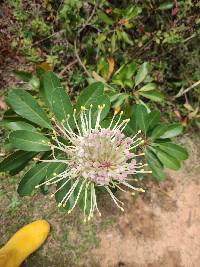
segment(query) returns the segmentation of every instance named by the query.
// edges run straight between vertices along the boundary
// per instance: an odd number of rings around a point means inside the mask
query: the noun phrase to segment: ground
[[[100,202],[102,217],[98,217],[84,225],[83,219],[78,210],[71,215],[59,212],[53,200],[41,194],[25,198],[18,198],[16,191],[16,187],[19,178],[3,175],[0,194],[0,216],[1,224],[0,231],[0,246],[19,228],[25,224],[37,219],[47,219],[51,225],[51,232],[45,245],[27,259],[23,266],[30,267],[124,267],[197,267],[200,260],[200,239],[198,234],[200,230],[200,212],[199,208],[200,196],[200,164],[199,160],[200,150],[198,142],[198,136],[190,133],[179,140],[186,145],[190,153],[190,157],[183,165],[179,172],[168,172],[168,179],[160,184],[150,181],[145,182],[147,193],[134,197],[128,194],[123,193],[119,196],[126,202],[126,211],[122,214],[107,197]]]

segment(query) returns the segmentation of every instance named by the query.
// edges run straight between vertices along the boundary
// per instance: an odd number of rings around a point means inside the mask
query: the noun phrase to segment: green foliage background
[[[2,126],[11,131],[6,149],[12,153],[0,163],[0,171],[9,171],[11,175],[20,172],[38,152],[47,159],[49,155],[44,153],[49,151],[48,141],[45,136],[51,129],[51,123],[49,119],[53,114],[58,121],[62,121],[72,110],[72,105],[76,106],[77,110],[84,104],[85,99],[94,101],[93,93],[103,84],[102,92],[94,103],[98,104],[107,103],[105,117],[110,117],[109,109],[118,111],[123,110],[125,118],[131,118],[130,123],[127,128],[128,135],[141,130],[145,141],[144,148],[145,156],[156,180],[163,180],[165,176],[163,171],[164,167],[176,170],[180,168],[180,162],[188,157],[187,152],[180,146],[172,143],[171,139],[191,127],[199,128],[200,124],[199,104],[200,96],[199,85],[200,76],[199,65],[200,61],[199,48],[200,21],[199,17],[200,7],[200,1],[140,1],[90,0],[86,1],[74,0],[55,1],[51,0],[37,1],[9,0],[8,4],[15,22],[9,29],[12,38],[11,49],[34,65],[34,72],[28,72],[24,69],[17,69],[15,73],[25,84],[24,89],[28,88],[30,92],[17,89],[10,91],[6,100],[11,109],[5,113]],[[18,189],[21,195],[31,194],[36,185],[45,178],[50,178],[53,168],[62,168],[62,166],[49,166],[45,164],[36,164],[23,177]]]
[[[186,94],[174,99],[181,90],[187,88],[200,79],[200,73],[199,69],[200,59],[199,37],[200,29],[200,2],[188,0],[182,1],[159,1],[155,0],[147,1],[132,1],[128,0],[118,1],[112,0],[108,1],[102,0],[97,1],[91,0],[86,1],[74,0],[55,1],[51,0],[39,0],[35,2],[22,0],[9,0],[8,4],[14,17],[15,23],[9,29],[12,34],[12,48],[29,60],[37,64],[44,62],[52,65],[54,70],[62,74],[68,87],[72,87],[75,94],[87,84],[88,76],[94,78],[93,72],[95,72],[110,84],[116,76],[114,73],[125,64],[140,64],[148,61],[151,70],[149,79],[153,80],[165,97],[165,101],[158,107],[173,119],[181,120],[185,126],[195,125],[199,127],[199,86],[195,87]],[[127,91],[132,92],[130,81],[118,81],[119,88],[116,88],[121,92]],[[114,61],[114,71],[109,74],[109,57]],[[78,60],[77,54],[85,67],[85,71]],[[152,95],[148,94],[148,98],[152,99]],[[126,101],[126,95],[121,97]]]

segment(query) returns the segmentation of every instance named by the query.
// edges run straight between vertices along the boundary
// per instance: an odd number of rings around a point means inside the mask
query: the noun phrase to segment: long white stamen
[[[145,192],[145,190],[141,188],[137,188],[133,186],[128,183],[126,183],[125,181],[121,183],[128,187],[136,191],[141,192]]]
[[[140,134],[141,134],[142,131],[140,130],[132,137],[132,141],[133,140]]]
[[[126,127],[130,120],[131,119],[127,119],[125,122],[124,126],[119,130],[122,132],[123,132],[123,131]]]
[[[76,181],[65,196],[60,203],[64,208],[66,206],[67,202],[73,193],[76,187],[79,182],[79,180],[76,180]]]
[[[91,126],[92,122],[91,113],[93,105],[91,103],[89,111],[89,120],[88,118],[89,122],[89,132],[91,132],[92,124]]]
[[[119,189],[124,192],[128,192],[127,191],[123,189],[117,184],[114,185]]]
[[[113,132],[117,127],[120,121],[123,114],[123,110],[122,112],[121,110],[120,115],[117,122],[116,123],[113,129],[112,128]]]
[[[105,106],[106,105],[100,106],[99,104],[98,108],[98,112],[96,122],[95,129],[98,129],[100,125],[99,125],[101,117],[101,115],[102,111]]]
[[[65,171],[61,173],[57,175],[56,175],[50,179],[46,180],[46,181],[35,186],[35,188],[39,188],[41,186],[47,184],[45,185],[49,185],[49,182],[56,179],[58,177],[62,176],[67,177],[67,175],[68,171]]]
[[[56,125],[56,126],[60,131],[67,139],[73,143],[72,136],[67,133],[67,131],[66,131],[57,124]],[[62,127],[64,127],[63,124]]]
[[[69,160],[62,160],[58,159],[52,160],[46,160],[36,159],[41,162],[54,163],[66,163],[67,165],[68,161]]]
[[[56,149],[61,151],[65,153],[66,153],[66,149],[64,149],[53,144],[51,145],[51,149]]]
[[[76,119],[76,109],[74,109],[73,116],[76,127],[78,131],[80,137],[82,135],[79,127]]]
[[[68,213],[72,213],[71,212],[75,207],[78,201],[83,187],[86,181],[87,180],[84,180],[81,185],[77,196],[75,201],[72,207],[68,212]]]
[[[94,203],[94,207],[95,205],[97,212],[98,210],[99,216],[101,216],[101,212],[99,211],[97,203],[96,194],[94,186],[94,183],[93,185],[93,189]]]
[[[116,116],[117,112],[115,111],[110,123],[109,127],[107,128],[111,129],[114,119]]]
[[[70,180],[70,178],[68,178],[67,181],[65,181],[54,193],[50,196],[52,197],[66,185]]]
[[[92,189],[92,185],[91,183],[91,189],[90,187],[91,192],[91,195],[90,206],[91,204],[90,208],[90,212],[88,218],[89,221],[92,216],[93,218],[92,210],[93,212],[93,200]]]
[[[81,109],[80,120],[81,118],[81,126],[83,134],[83,135],[87,133],[87,127],[84,119],[85,107],[82,106]]]
[[[107,187],[105,187],[108,192],[113,200],[117,206],[119,208],[123,211],[125,210],[117,203],[116,199],[111,190]]]
[[[86,215],[87,203],[87,194],[88,192],[87,191],[89,183],[87,183],[85,187],[85,191],[84,204],[84,222],[86,222],[86,216],[85,213]]]

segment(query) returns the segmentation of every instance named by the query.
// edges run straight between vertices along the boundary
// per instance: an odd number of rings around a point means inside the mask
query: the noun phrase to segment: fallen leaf
[[[109,67],[108,71],[107,80],[109,80],[109,79],[112,74],[114,70],[114,64],[115,66],[114,59],[111,57],[107,58],[107,59]]]
[[[8,107],[6,103],[5,102],[3,97],[0,97],[0,109],[5,110],[7,110]]]
[[[188,119],[189,118],[186,117],[182,118],[181,123],[181,124],[183,127],[187,127],[188,123]]]
[[[45,62],[42,63],[36,66],[44,70],[45,71],[52,71],[53,69],[53,68],[49,63]]]
[[[197,117],[199,111],[199,107],[196,108],[196,109],[189,113],[188,117],[190,118],[188,119],[192,119]]]
[[[194,111],[193,107],[188,103],[185,103],[183,106],[189,111]]]
[[[128,22],[128,20],[126,19],[120,19],[118,22],[119,25],[126,25]]]
[[[105,84],[106,82],[101,76],[94,71],[92,73],[93,78],[97,81],[101,82]]]
[[[180,119],[182,118],[180,112],[177,110],[174,111],[174,112],[176,116]]]
[[[106,14],[108,14],[112,13],[112,9],[110,8],[106,8],[105,11]]]

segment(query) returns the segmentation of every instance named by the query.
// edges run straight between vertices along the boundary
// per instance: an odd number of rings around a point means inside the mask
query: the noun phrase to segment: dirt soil
[[[168,172],[169,176],[167,180],[159,184],[148,180],[145,184],[147,192],[139,196],[135,197],[123,193],[119,196],[127,203],[125,212],[121,213],[108,198],[103,199],[100,204],[102,218],[97,217],[91,222],[84,224],[83,219],[78,210],[71,215],[59,212],[53,201],[41,194],[25,198],[19,198],[16,193],[17,177],[9,178],[4,175],[0,186],[0,246],[18,229],[25,224],[37,219],[43,218],[48,220],[51,225],[51,232],[46,244],[24,262],[23,267],[125,267],[200,267],[200,211],[199,207],[200,201],[200,151],[198,142],[199,135],[191,138],[191,134],[181,139],[190,153],[190,157],[183,165],[179,172]]]
[[[142,198],[140,196],[133,205],[130,198],[128,210],[118,218],[117,223],[114,228],[108,229],[100,234],[101,242],[99,248],[94,251],[101,267],[112,267],[116,266],[137,267],[195,267],[200,266],[200,210],[199,206],[200,202],[200,171],[199,158],[196,149],[189,139],[186,138],[188,145],[190,144],[192,153],[190,158],[179,172],[169,172],[169,180],[157,186],[149,184],[149,190],[146,196]]]

